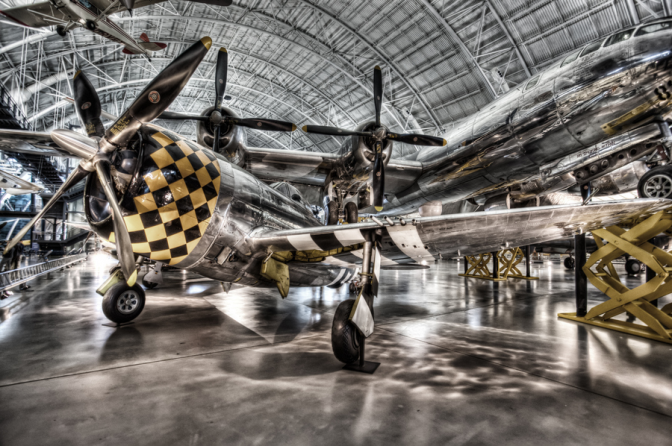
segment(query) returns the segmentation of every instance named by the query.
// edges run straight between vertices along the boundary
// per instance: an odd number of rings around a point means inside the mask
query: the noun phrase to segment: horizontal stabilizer
[[[164,43],[158,42],[147,42],[143,41],[138,43],[139,46],[144,49],[147,50],[154,52],[159,51],[166,48],[168,46]]]

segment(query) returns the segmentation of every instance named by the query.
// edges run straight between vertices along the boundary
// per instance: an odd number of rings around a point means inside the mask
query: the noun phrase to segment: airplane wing
[[[0,150],[8,152],[26,153],[49,156],[63,156],[72,157],[72,155],[64,151],[56,144],[52,140],[50,133],[8,129],[0,129]]]
[[[68,17],[58,9],[49,1],[42,2],[1,10],[0,15],[5,17],[17,23],[25,26],[38,28],[61,24],[69,21]]]
[[[315,186],[325,186],[328,175],[339,166],[341,158],[337,153],[326,153],[263,148],[249,148],[245,148],[248,153],[245,168],[259,179],[267,181],[284,181]],[[392,193],[398,189],[402,190],[411,185],[422,172],[422,164],[415,161],[392,159],[386,167],[386,177],[390,186],[395,186]]]
[[[0,188],[7,190],[8,193],[14,195],[18,195],[41,191],[43,187],[32,183],[2,170],[0,170]]]
[[[293,252],[292,260],[329,262],[334,259],[351,263],[358,263],[352,256],[361,258],[361,245],[364,241],[363,230],[381,229],[382,235],[382,267],[409,264],[426,264],[437,259],[491,252],[507,247],[518,247],[571,237],[578,231],[586,232],[613,225],[628,225],[664,209],[672,209],[672,200],[658,199],[638,199],[628,201],[599,203],[586,205],[563,205],[447,215],[406,220],[403,226],[399,219],[393,221],[394,225],[382,220],[380,225],[375,222],[326,226],[288,230],[260,230],[252,235],[250,242],[254,250],[278,253]]]

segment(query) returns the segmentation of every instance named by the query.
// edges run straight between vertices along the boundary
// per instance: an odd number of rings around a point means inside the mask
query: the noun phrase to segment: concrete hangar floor
[[[178,272],[167,274],[164,286],[148,292],[145,312],[131,325],[114,328],[103,316],[95,289],[106,277],[112,260],[98,253],[86,263],[35,281],[32,289],[2,302],[4,316],[0,326],[0,442],[1,446],[57,444],[80,445],[107,444],[187,445],[238,444],[411,444],[415,445],[500,444],[532,445],[547,444],[672,444],[672,378],[669,360],[672,346],[556,318],[559,312],[574,311],[573,273],[552,262],[534,266],[539,282],[512,280],[500,284],[458,277],[460,264],[444,261],[422,271],[384,271],[381,297],[375,303],[377,330],[367,343],[367,358],[383,363],[373,376],[344,370],[331,352],[330,331],[333,312],[349,291],[345,289],[294,289],[283,302],[274,290],[237,289],[226,296],[217,283]],[[591,286],[589,307],[605,297]],[[634,277],[630,286],[645,279]]]

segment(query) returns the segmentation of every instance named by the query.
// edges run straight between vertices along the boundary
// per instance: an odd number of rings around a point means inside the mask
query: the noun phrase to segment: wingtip
[[[206,48],[207,49],[209,50],[212,45],[212,40],[210,37],[206,36],[207,37],[204,37],[200,40]]]

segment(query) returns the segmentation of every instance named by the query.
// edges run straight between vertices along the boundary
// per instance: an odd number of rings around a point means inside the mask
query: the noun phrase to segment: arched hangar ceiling
[[[439,134],[451,128],[453,122],[482,108],[488,102],[574,49],[629,25],[671,15],[672,0],[235,0],[232,6],[225,8],[173,0],[135,10],[132,18],[126,11],[111,17],[133,38],[147,32],[152,41],[168,43],[166,49],[153,55],[151,63],[143,57],[123,55],[121,46],[80,28],[62,38],[52,29],[31,30],[3,22],[0,26],[0,80],[24,108],[25,114],[38,131],[78,123],[73,107],[65,98],[72,96],[69,82],[75,69],[83,69],[99,92],[105,112],[119,115],[146,83],[188,44],[208,34],[216,47],[223,46],[229,50],[228,106],[244,117],[265,117],[303,124],[335,125],[350,128],[373,117],[372,70],[376,64],[383,68],[385,95],[382,121],[396,131],[408,130]],[[213,104],[215,51],[210,52],[171,110],[196,113]],[[337,138],[303,134],[300,130],[291,134],[248,131],[249,146],[332,152],[340,146]],[[194,124],[172,122],[164,124],[190,137],[196,133]],[[34,2],[30,0],[0,0],[0,10]],[[417,150],[407,146],[398,148],[402,152]]]

